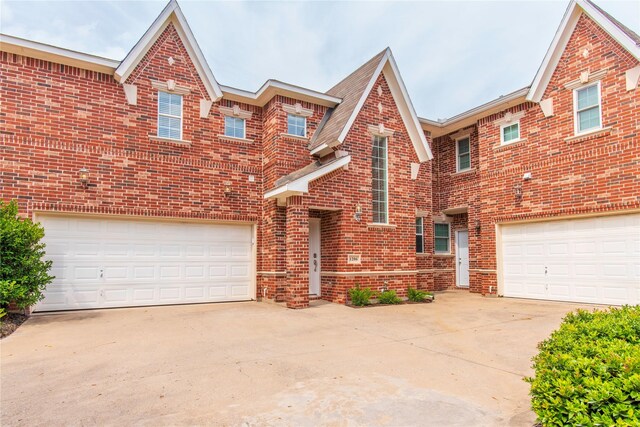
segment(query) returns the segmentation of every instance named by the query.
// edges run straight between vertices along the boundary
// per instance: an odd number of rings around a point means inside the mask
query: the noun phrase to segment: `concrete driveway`
[[[425,425],[442,426],[533,425],[536,416],[529,410],[528,386],[521,377],[531,374],[530,359],[536,352],[536,344],[558,326],[562,317],[579,305],[484,297],[453,291],[438,295],[434,304],[354,309],[318,301],[308,310],[292,311],[273,304],[253,302],[90,311],[33,316],[11,336],[1,341],[1,425],[229,425],[233,426],[282,425],[300,426],[329,425],[349,426],[364,425]]]

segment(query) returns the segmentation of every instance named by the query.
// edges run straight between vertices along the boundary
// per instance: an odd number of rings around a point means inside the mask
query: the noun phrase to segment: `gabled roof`
[[[433,157],[399,71],[391,50],[387,48],[375,56],[328,91],[327,94],[343,100],[335,109],[328,111],[329,116],[323,122],[312,139],[309,148],[313,154],[325,152],[343,142],[357,117],[380,74],[384,74],[420,162],[432,159]]]
[[[121,83],[125,83],[128,77],[165,29],[172,22],[178,34],[212,101],[218,101],[222,96],[222,90],[215,79],[211,70],[176,0],[171,0],[153,23],[120,64],[115,71],[115,79]]]
[[[228,86],[220,85],[226,99],[234,100],[254,105],[263,106],[276,95],[280,95],[330,107],[334,107],[340,103],[341,99],[330,95],[273,79],[268,79],[260,88],[257,92],[252,92]]]
[[[300,195],[308,192],[308,187],[309,183],[317,179],[341,168],[349,164],[351,160],[351,156],[347,155],[343,157],[334,157],[323,161],[318,160],[277,180],[275,184],[275,188],[265,193],[264,199],[284,199],[289,196]]]
[[[571,0],[559,27],[540,67],[537,72],[526,98],[528,101],[540,102],[562,55],[582,13],[584,13],[595,22],[635,58],[640,61],[640,37],[589,0]]]

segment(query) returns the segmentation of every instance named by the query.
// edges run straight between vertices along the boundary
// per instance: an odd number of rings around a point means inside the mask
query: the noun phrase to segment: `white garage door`
[[[551,300],[609,304],[640,304],[640,214],[625,215],[502,226],[502,292],[504,296]]]
[[[53,261],[52,273],[57,278],[47,287],[44,300],[37,305],[36,310],[41,311],[188,303],[249,300],[254,296],[254,267],[252,245],[252,225],[189,223],[115,219],[102,217],[52,216],[39,216],[35,219],[44,225],[47,258]]]

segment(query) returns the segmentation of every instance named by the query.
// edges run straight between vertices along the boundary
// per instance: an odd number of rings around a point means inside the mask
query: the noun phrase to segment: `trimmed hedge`
[[[562,425],[585,426],[640,425],[640,306],[627,306],[603,311],[590,311],[579,310],[566,316],[558,330],[538,345],[540,352],[533,359],[534,377],[524,379],[531,384],[532,408],[543,426],[558,426]]]

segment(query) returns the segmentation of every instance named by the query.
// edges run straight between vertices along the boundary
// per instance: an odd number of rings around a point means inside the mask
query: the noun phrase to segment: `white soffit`
[[[529,101],[540,102],[544,94],[546,88],[554,72],[581,15],[583,12],[595,22],[617,42],[638,60],[640,60],[640,46],[605,15],[588,1],[584,0],[572,0],[567,9],[559,27],[540,67],[537,72],[526,98]]]
[[[141,38],[120,64],[115,71],[115,79],[123,84],[140,61],[156,41],[169,24],[173,23],[190,58],[207,90],[208,94],[212,101],[217,101],[223,96],[222,91],[214,77],[177,2],[175,0],[171,0],[168,4]]]

